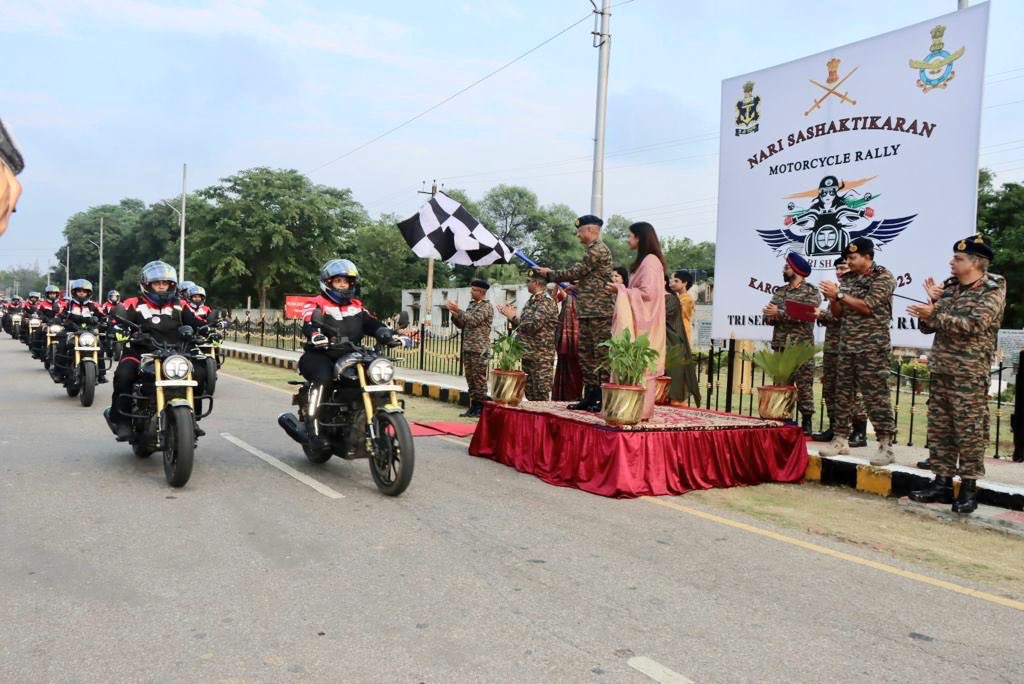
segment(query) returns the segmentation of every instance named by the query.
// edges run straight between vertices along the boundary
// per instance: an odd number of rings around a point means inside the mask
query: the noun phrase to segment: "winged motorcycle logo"
[[[922,60],[909,60],[910,68],[918,70],[919,74],[917,85],[925,93],[938,89],[945,89],[957,74],[953,69],[955,61],[962,57],[965,52],[965,46],[952,53],[950,53],[944,49],[943,37],[946,30],[945,26],[937,25],[930,32],[932,39],[929,54]]]
[[[742,100],[737,101],[736,105],[737,115],[735,122],[736,126],[735,133],[736,136],[744,135],[757,132],[759,128],[758,122],[760,117],[760,113],[758,109],[761,102],[761,97],[753,94],[754,82],[748,80],[743,86],[744,95]]]
[[[865,237],[872,239],[877,247],[894,241],[916,218],[916,214],[906,217],[875,220],[871,202],[881,196],[867,192],[861,193],[858,189],[875,180],[877,176],[850,181],[840,181],[836,176],[825,176],[819,183],[818,188],[792,194],[782,198],[787,200],[812,199],[808,207],[800,207],[791,200],[787,205],[783,228],[757,230],[758,235],[780,256],[795,250],[813,259],[821,258],[821,263],[814,263],[816,268],[830,268],[832,260],[854,239]]]

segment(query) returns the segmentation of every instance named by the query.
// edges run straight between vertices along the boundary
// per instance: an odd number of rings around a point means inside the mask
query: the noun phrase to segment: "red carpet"
[[[476,428],[476,424],[453,422],[439,422],[425,423],[412,422],[410,426],[414,437],[419,437],[443,435],[449,435],[457,437],[465,437],[473,434]]]
[[[527,402],[516,408],[487,403],[469,448],[469,454],[489,458],[558,486],[567,486],[610,497],[679,494],[694,490],[758,484],[766,482],[798,482],[803,479],[809,457],[801,428],[761,419],[692,408],[657,407],[652,421],[624,429],[609,428],[598,415],[567,410],[562,402]]]
[[[440,430],[435,429],[427,425],[414,422],[410,422],[410,429],[413,437],[420,437],[441,435],[446,433]]]

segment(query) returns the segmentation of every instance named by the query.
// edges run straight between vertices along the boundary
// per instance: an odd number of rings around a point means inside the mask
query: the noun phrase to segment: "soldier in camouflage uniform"
[[[787,284],[777,290],[763,312],[768,323],[775,327],[771,344],[772,350],[781,351],[791,345],[802,343],[814,345],[814,321],[794,319],[786,309],[786,301],[806,304],[816,309],[822,300],[818,289],[804,280],[811,274],[811,267],[804,257],[796,253],[790,253],[783,268],[783,276]],[[805,435],[811,435],[813,431],[812,422],[814,410],[813,385],[814,373],[814,363],[812,359],[799,368],[792,379],[798,390],[798,409],[801,415],[801,424]]]
[[[954,513],[971,513],[977,508],[976,481],[985,474],[983,458],[989,437],[989,421],[987,395],[999,328],[1004,314],[1007,286],[1004,278],[987,272],[994,253],[978,234],[954,243],[951,265],[952,276],[939,287],[930,277],[924,285],[931,303],[911,305],[906,311],[920,319],[920,330],[926,334],[935,334],[929,359],[930,393],[928,404],[928,441],[931,452],[930,462],[935,478],[928,488],[910,493],[914,501],[952,503]],[[954,503],[952,477],[958,474],[962,480],[959,495]]]
[[[612,255],[606,244],[600,239],[601,219],[592,215],[584,215],[575,221],[578,238],[587,248],[582,261],[562,271],[555,271],[542,266],[536,270],[550,281],[578,281],[577,313],[579,321],[579,360],[585,387],[583,401],[568,406],[572,409],[600,412],[602,399],[601,384],[609,379],[607,364],[608,348],[601,345],[610,339],[616,296],[608,291],[607,286],[611,281],[612,267]]]
[[[452,323],[462,330],[462,361],[469,390],[471,403],[469,409],[461,415],[467,417],[479,417],[482,413],[484,402],[487,397],[487,360],[486,353],[491,342],[491,332],[494,315],[494,308],[485,298],[490,285],[485,280],[475,279],[471,281],[471,303],[465,311],[461,310],[455,301],[449,301],[447,306],[452,315]]]
[[[834,317],[826,307],[818,312],[818,322],[825,327],[825,333],[823,349],[822,380],[822,396],[829,418],[829,427],[824,433],[814,433],[812,440],[820,442],[830,442],[834,436],[832,425],[836,415],[836,385],[839,351],[839,341],[842,319]],[[849,438],[850,447],[866,447],[866,416],[864,412],[862,397],[858,392],[852,415],[852,431]],[[841,281],[849,271],[844,257],[840,256],[834,263],[837,278]]]
[[[531,297],[524,307],[521,315],[517,315],[515,307],[508,305],[499,306],[498,309],[516,329],[518,338],[526,349],[522,362],[523,371],[527,374],[526,398],[531,401],[546,401],[550,398],[556,349],[555,340],[559,322],[558,309],[554,302],[547,294],[546,279],[540,276],[535,276],[530,278],[527,284]]]
[[[852,416],[858,390],[862,395],[879,443],[877,454],[871,459],[872,465],[885,465],[894,462],[893,442],[895,425],[889,390],[892,302],[896,281],[888,270],[874,263],[874,244],[869,238],[856,238],[842,252],[851,271],[840,284],[824,280],[820,287],[829,302],[831,314],[842,321],[839,343],[839,360],[836,375],[836,415],[833,422],[834,440],[819,452],[823,457],[849,453]]]

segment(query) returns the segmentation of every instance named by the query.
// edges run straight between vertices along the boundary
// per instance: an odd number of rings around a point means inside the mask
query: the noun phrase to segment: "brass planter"
[[[656,385],[655,405],[670,405],[670,386],[673,379],[669,376],[660,376],[656,378],[655,377]]]
[[[758,406],[759,416],[764,419],[787,420],[792,418],[795,411],[797,399],[797,388],[792,385],[787,386],[764,386],[758,388]]]
[[[643,412],[646,388],[638,386],[633,386],[604,383],[602,387],[602,416],[609,425],[615,426],[634,425],[641,420]]]
[[[516,406],[522,401],[525,391],[527,376],[523,371],[511,371],[493,370],[491,376],[491,395],[495,403]]]

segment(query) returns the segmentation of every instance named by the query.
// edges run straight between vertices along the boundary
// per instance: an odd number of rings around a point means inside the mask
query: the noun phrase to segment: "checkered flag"
[[[404,238],[416,255],[422,258],[435,258],[454,265],[484,266],[499,263],[509,263],[514,251],[491,233],[464,208],[460,203],[443,193],[438,193],[413,216],[399,223],[398,227]]]

